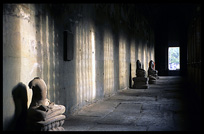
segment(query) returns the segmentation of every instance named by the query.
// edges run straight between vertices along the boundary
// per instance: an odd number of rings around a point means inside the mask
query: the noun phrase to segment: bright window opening
[[[180,47],[169,47],[168,50],[168,69],[171,70],[179,70],[180,68]]]

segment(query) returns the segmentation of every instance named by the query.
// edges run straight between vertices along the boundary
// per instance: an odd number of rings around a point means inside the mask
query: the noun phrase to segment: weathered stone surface
[[[129,34],[129,21],[125,22],[121,22],[121,15],[122,13],[122,21],[128,19],[124,16],[126,7],[119,4],[111,4],[111,9],[108,4],[62,4],[58,5],[54,4],[14,3],[4,3],[2,20],[3,24],[3,44],[3,90],[3,129],[7,129],[15,114],[15,107],[11,93],[14,86],[20,82],[27,84],[34,77],[38,76],[44,79],[47,85],[48,90],[47,94],[50,101],[55,103],[64,105],[66,108],[66,114],[73,113],[75,110],[101,99],[129,86],[129,64],[131,55],[131,62],[135,62],[136,56],[137,50],[142,50],[140,53],[141,60],[148,56],[142,54],[142,51],[147,50],[146,53],[151,53],[151,58],[154,58],[154,45],[150,45],[153,43],[153,32],[146,22],[137,34],[142,35],[137,41],[141,41],[140,45],[135,41],[135,33]],[[63,30],[70,32],[73,37],[73,60],[67,62],[63,61],[64,49]],[[141,18],[137,23],[133,23],[136,27],[146,21],[142,14],[136,14]],[[150,37],[147,46],[143,41],[143,30],[148,31],[146,36]],[[29,95],[27,104],[29,108],[32,97],[32,93],[27,86],[27,91]],[[135,72],[136,67],[135,63],[131,65]],[[130,13],[135,9],[128,8]],[[135,18],[130,14],[129,18]],[[144,65],[146,66],[149,64],[145,62]]]
[[[135,114],[130,115],[129,113],[128,115],[126,111],[125,113],[121,111],[115,111],[109,114],[105,117],[102,119],[96,122],[99,124],[115,125],[129,125],[133,124],[137,119],[137,115],[136,117]]]
[[[100,117],[96,116],[82,115],[78,115],[78,114],[76,115],[70,115],[69,118],[66,119],[64,125],[65,132],[66,131],[86,131],[93,127],[95,124],[96,126],[96,121],[100,119]]]
[[[48,131],[58,127],[62,127],[62,126],[64,123],[64,121],[66,117],[63,115],[60,115],[53,117],[45,121],[40,121],[36,122],[31,120],[27,121],[28,126],[27,130],[38,131]]]
[[[99,125],[92,127],[94,128],[89,129],[89,131],[146,131],[147,129],[147,127],[143,126],[128,125],[118,125],[104,124],[97,124]]]
[[[54,104],[52,108],[52,110],[45,111],[41,110],[40,109],[40,108],[35,109],[33,108],[28,109],[28,117],[32,120],[36,120],[40,121],[38,120],[44,120],[42,121],[48,120],[48,119],[53,117],[59,115],[63,114],[65,111],[65,107],[62,105],[58,105]]]
[[[78,115],[89,116],[94,116],[98,117],[96,116],[102,117],[113,111],[115,108],[119,103],[120,102],[115,102],[103,101],[105,102],[101,102],[99,106],[97,107],[96,108],[94,104],[89,106],[88,107],[83,109],[79,111],[78,110]]]
[[[148,89],[149,88],[147,84],[145,84],[141,83],[140,85],[140,83],[138,84],[133,85],[133,88],[136,89]]]
[[[40,77],[36,77],[28,83],[29,87],[33,90],[33,95],[31,104],[28,110],[27,111],[27,130],[47,131],[52,130],[52,131],[57,130],[63,130],[62,126],[66,117],[65,115],[61,115],[65,112],[65,107],[62,105],[57,105],[53,103],[50,102],[47,98],[47,88],[46,84],[43,79],[39,78]]]
[[[62,127],[54,127],[54,128],[47,130],[50,131],[64,131],[66,130]]]
[[[148,79],[149,78],[143,77],[134,77],[133,80],[135,82],[143,82],[147,83]]]
[[[46,126],[53,123],[54,122],[61,121],[62,120],[63,122],[66,117],[65,115],[59,115],[54,117],[53,117],[47,120],[43,121],[36,122],[36,124],[39,124],[41,126]],[[60,126],[64,123],[62,123],[58,125],[60,125]]]
[[[168,88],[169,86],[168,80],[169,82],[170,78],[173,84],[173,77],[161,77],[157,81],[163,84],[155,85],[150,85],[148,90],[144,89],[130,89],[121,91],[117,94],[102,102],[94,104],[82,110],[84,115],[76,113],[77,114],[69,118],[65,122],[65,131],[176,131],[189,130],[188,124],[191,123],[188,119],[186,113],[185,108],[181,97],[175,97],[183,94],[182,90],[178,87],[179,83],[175,84],[178,88]],[[100,116],[94,116],[98,111],[101,115],[100,110],[107,114]]]
[[[129,114],[135,114],[135,115],[139,113],[140,113],[142,104],[138,103],[129,103],[123,102],[125,103],[122,103],[119,105],[118,106],[114,111],[115,112],[120,112],[124,113],[128,115]]]
[[[148,83],[151,84],[156,84],[156,78],[150,78],[151,77],[153,76],[149,76],[149,79]]]

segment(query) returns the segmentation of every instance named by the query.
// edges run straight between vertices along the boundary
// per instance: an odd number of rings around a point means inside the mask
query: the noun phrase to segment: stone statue
[[[65,112],[65,107],[62,105],[57,105],[52,102],[52,104],[47,98],[47,87],[43,79],[39,78],[40,77],[35,77],[34,79],[29,82],[29,87],[32,89],[33,93],[32,101],[28,110],[27,115],[27,130],[47,131],[55,131],[55,130],[59,131],[63,131],[64,129],[62,126],[66,117],[62,114]]]
[[[136,66],[137,64],[136,72],[136,76],[139,77],[145,77],[146,73],[146,71],[145,70],[141,68],[141,62],[138,60],[137,59]]]
[[[151,59],[150,61],[149,64],[148,72],[149,82],[151,84],[156,83],[156,79],[159,79],[158,75],[158,71],[154,69],[155,64],[154,63]]]
[[[32,81],[30,81],[28,86],[33,90],[33,95],[32,100],[30,106],[31,107],[36,107],[41,105],[48,106],[49,104],[47,97],[47,87],[44,81],[45,80],[40,79],[39,77],[35,77]]]
[[[144,89],[148,88],[148,78],[144,77],[146,76],[146,71],[145,70],[141,68],[141,63],[138,59],[137,61],[136,64],[137,65],[136,72],[136,77],[133,78],[134,84],[133,83],[133,88],[140,89]]]

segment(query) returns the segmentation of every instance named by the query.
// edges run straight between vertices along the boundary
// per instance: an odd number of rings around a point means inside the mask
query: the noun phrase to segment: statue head
[[[138,59],[136,63],[137,65],[137,69],[141,69],[141,63]]]
[[[46,84],[43,79],[39,78],[40,77],[35,77],[34,79],[30,81],[28,85],[33,91],[32,103],[35,104],[36,104],[36,103],[40,105],[41,103],[43,106],[47,98],[47,88]]]
[[[149,69],[155,70],[154,69],[154,62],[151,60],[150,59],[149,65]]]

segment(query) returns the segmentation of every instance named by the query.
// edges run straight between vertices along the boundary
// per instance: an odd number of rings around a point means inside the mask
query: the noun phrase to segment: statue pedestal
[[[150,59],[149,65],[148,74],[149,80],[149,84],[156,84],[156,80],[159,79],[158,75],[158,71],[154,69],[155,67],[155,63],[151,60]]]
[[[27,122],[28,128],[28,130],[35,131],[56,131],[54,130],[60,131],[64,131],[64,128],[62,126],[64,123],[65,117],[66,119],[65,115],[57,115],[59,116],[55,116],[47,120],[43,121],[37,121],[29,120],[29,122]]]
[[[55,104],[51,106],[41,106],[37,108],[32,108],[32,107],[28,109],[28,115],[27,122],[28,130],[39,131],[62,131],[65,129],[62,126],[66,117],[66,116],[62,114],[65,112],[65,107],[62,105],[57,105]],[[45,109],[42,108],[45,107]]]
[[[156,77],[155,77],[151,75],[149,75],[149,84],[156,84]]]
[[[156,84],[156,80],[149,80],[149,84]]]
[[[148,83],[148,78],[142,77],[134,77],[133,80],[134,82],[133,89],[148,89],[149,88]]]

